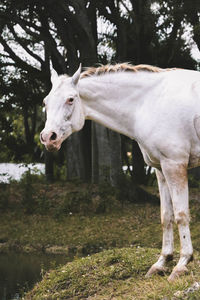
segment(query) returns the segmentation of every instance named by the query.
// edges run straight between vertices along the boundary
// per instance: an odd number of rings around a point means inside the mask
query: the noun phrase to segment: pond
[[[70,260],[68,256],[63,255],[59,255],[30,253],[16,253],[12,252],[4,254],[0,254],[0,300],[15,300],[20,299],[20,295],[25,287],[26,291],[31,289],[36,282],[40,281],[44,272],[51,269],[54,269],[56,266],[66,264]]]

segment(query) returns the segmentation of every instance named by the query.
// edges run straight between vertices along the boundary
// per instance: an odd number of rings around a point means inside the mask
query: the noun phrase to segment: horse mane
[[[128,71],[133,72],[144,71],[156,73],[161,72],[167,71],[174,70],[174,68],[168,69],[164,69],[154,66],[144,64],[136,65],[132,65],[128,63],[119,63],[121,64],[109,65],[111,64],[103,65],[102,65],[98,67],[90,67],[85,70],[81,75],[81,78],[89,77],[95,75],[97,76],[100,75],[108,73],[120,72],[124,72]]]

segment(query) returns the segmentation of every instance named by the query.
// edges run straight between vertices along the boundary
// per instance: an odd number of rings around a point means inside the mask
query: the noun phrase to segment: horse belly
[[[151,151],[147,151],[147,149],[145,149],[139,142],[138,144],[139,146],[143,155],[144,160],[147,165],[151,167],[153,167],[159,169],[160,169],[160,160],[155,157],[152,153]]]

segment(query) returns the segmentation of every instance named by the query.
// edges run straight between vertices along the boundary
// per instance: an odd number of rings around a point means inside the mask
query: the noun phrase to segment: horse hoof
[[[164,267],[160,267],[153,265],[149,270],[145,276],[147,278],[148,278],[155,274],[164,275],[164,274],[166,270]]]
[[[172,272],[168,278],[168,282],[174,282],[177,278],[178,280],[179,276],[184,274],[188,272],[188,270],[186,266],[181,266],[183,267],[175,267]]]

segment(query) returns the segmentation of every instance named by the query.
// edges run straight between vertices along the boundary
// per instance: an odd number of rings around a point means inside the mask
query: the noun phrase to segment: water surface
[[[23,253],[17,253],[11,252],[7,254],[0,254],[0,300],[15,300],[19,299],[21,293],[23,289],[30,290],[36,282],[40,281],[45,270],[53,269],[59,265],[63,265],[69,261],[68,257],[64,255],[41,254],[33,253],[35,254]]]

